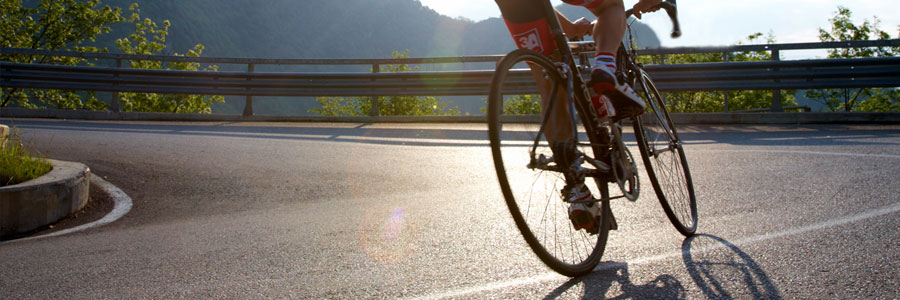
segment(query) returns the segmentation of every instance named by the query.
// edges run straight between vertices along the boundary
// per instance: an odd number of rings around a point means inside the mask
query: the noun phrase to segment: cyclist
[[[593,24],[583,18],[572,22],[557,10],[556,14],[564,33],[569,36],[582,36],[590,32],[595,40],[596,52],[589,85],[596,93],[592,100],[599,117],[626,117],[638,115],[643,112],[645,104],[627,83],[619,83],[616,79],[616,53],[626,31],[624,4],[622,0],[562,0],[566,3],[585,7],[597,17],[597,21]],[[579,154],[572,135],[568,107],[566,101],[556,101],[545,127],[545,136],[550,144],[556,164],[567,166],[573,166],[563,173],[567,183],[561,194],[566,201],[572,203],[569,208],[569,216],[576,230],[584,229],[589,232],[596,232],[599,227],[595,220],[601,209],[584,183],[584,177],[576,175]],[[548,21],[543,13],[541,0],[495,0],[513,39],[518,47],[534,50],[556,61],[561,60],[555,53],[557,46],[550,32]],[[532,65],[532,72],[537,80],[542,99],[542,109],[548,109],[549,89],[539,67]],[[655,6],[661,3],[661,0],[640,0],[633,8],[634,15],[640,19],[642,12],[650,12],[658,10]]]

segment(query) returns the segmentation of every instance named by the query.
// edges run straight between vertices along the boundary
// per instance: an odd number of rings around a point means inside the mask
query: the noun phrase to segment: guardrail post
[[[247,95],[246,98],[245,105],[243,113],[243,116],[251,116],[254,114],[253,109],[253,96],[251,95]],[[249,65],[248,63],[248,72],[254,72],[255,68],[254,64],[250,63]]]
[[[117,113],[121,111],[120,106],[119,92],[117,91],[113,91],[112,96],[110,103],[110,111]],[[118,69],[122,67],[122,59],[116,59],[116,68]],[[116,73],[114,77],[118,78],[120,74]],[[114,85],[118,86],[118,83],[114,84]]]
[[[379,109],[378,96],[373,96],[372,95],[371,100],[372,105],[369,114],[369,116],[378,116],[379,114]],[[376,63],[372,65],[372,73],[379,73],[380,71],[380,64]],[[371,80],[375,82],[375,79]]]
[[[771,112],[783,112],[782,97],[781,90],[777,89],[772,90],[772,98]],[[771,60],[776,61],[780,61],[780,51],[777,49],[772,49],[771,54]],[[777,68],[772,70],[778,72]],[[775,82],[780,82],[780,80],[776,80]]]
[[[728,89],[723,91],[724,97],[724,111],[727,112],[730,110],[729,105],[729,93]],[[728,52],[722,52],[723,62],[729,62],[729,57]]]

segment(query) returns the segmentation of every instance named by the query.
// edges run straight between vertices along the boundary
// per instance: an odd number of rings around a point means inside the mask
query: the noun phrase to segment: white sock
[[[616,58],[614,54],[610,53],[598,53],[595,57],[595,61],[593,67],[592,65],[592,70],[602,69],[612,74],[614,74],[616,70]]]

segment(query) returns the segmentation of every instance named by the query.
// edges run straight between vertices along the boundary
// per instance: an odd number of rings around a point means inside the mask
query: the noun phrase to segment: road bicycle
[[[609,231],[618,228],[610,207],[611,200],[620,199],[637,200],[640,192],[639,175],[635,160],[623,141],[622,126],[630,121],[647,174],[666,215],[677,230],[685,236],[692,236],[697,228],[697,204],[683,144],[669,115],[665,101],[636,55],[633,38],[620,46],[617,56],[617,79],[631,84],[647,105],[644,113],[638,117],[622,120],[597,117],[584,76],[590,71],[588,52],[594,48],[590,42],[571,42],[564,36],[550,1],[541,1],[559,50],[553,56],[555,60],[528,49],[513,50],[499,61],[492,79],[488,103],[489,137],[498,178],[503,195],[516,224],[527,243],[541,260],[552,269],[566,276],[578,276],[591,272],[599,263],[605,248]],[[601,207],[594,232],[575,229],[568,215],[568,208],[572,203],[559,195],[566,182],[562,172],[566,167],[556,164],[544,133],[547,121],[555,101],[566,101],[580,154],[573,171],[595,184],[587,184]],[[523,94],[538,94],[538,85],[548,83],[550,88],[548,109],[540,114],[540,125],[528,122],[528,118],[504,113],[523,101]],[[674,23],[673,36],[680,35],[675,0],[660,3]],[[534,79],[531,69],[542,70],[543,79]],[[616,186],[622,195],[611,195],[609,185]],[[630,23],[627,32],[631,38]]]

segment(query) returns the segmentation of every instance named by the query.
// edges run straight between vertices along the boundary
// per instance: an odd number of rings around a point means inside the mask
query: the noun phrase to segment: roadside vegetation
[[[99,53],[114,51],[129,54],[200,57],[206,47],[199,43],[179,54],[168,46],[169,30],[172,25],[167,19],[159,23],[142,16],[137,3],[129,4],[127,0],[13,0],[0,2],[0,47]],[[307,111],[326,116],[365,116],[376,103],[380,115],[459,115],[459,109],[437,97],[387,96],[383,97],[320,97],[316,99],[318,106]],[[799,91],[782,91],[782,107],[798,105],[795,95],[801,95],[819,103],[828,111],[900,111],[900,87],[889,88],[831,89]],[[734,111],[764,109],[772,106],[772,91],[709,91],[705,92],[666,92],[671,112],[720,112],[725,110]],[[110,100],[98,97],[97,92],[37,89],[1,88],[0,93],[0,107],[107,110]],[[160,94],[146,93],[119,93],[119,105],[125,111],[192,113],[211,113],[213,104],[225,102],[222,96]],[[854,24],[850,9],[839,5],[830,21],[831,29],[819,29],[819,40],[823,42],[898,38],[881,29],[877,16]],[[23,63],[89,66],[112,63],[79,58],[0,53],[0,61]],[[149,61],[127,61],[124,67],[139,69],[183,70],[217,72],[218,66],[193,63]],[[900,47],[829,49],[827,59],[897,56]],[[667,64],[718,62],[726,61],[721,53],[666,55],[665,60]],[[531,114],[539,111],[540,105],[534,96],[524,96],[510,102],[504,111],[511,114]],[[172,8],[191,8],[200,4],[176,4],[160,1],[144,4],[151,12],[170,11],[170,15],[184,15],[185,11],[177,11]],[[772,60],[769,51],[728,53],[728,62]],[[218,26],[212,29],[197,29],[201,35],[213,31],[218,39],[234,42],[228,34],[251,35],[244,25],[237,31]],[[775,43],[775,37],[771,34],[754,33],[738,43]],[[405,72],[418,69],[404,64],[380,66],[379,72]],[[361,34],[315,34],[319,36],[343,36],[350,40],[366,40],[374,31],[366,31]],[[398,1],[411,16],[421,6]],[[321,56],[338,46],[323,46],[323,50],[311,52]],[[469,31],[458,40],[465,40],[479,35],[474,31]],[[646,63],[659,62],[661,57],[643,57]],[[217,18],[205,17],[205,25],[217,24]],[[374,26],[378,36],[386,35],[380,26]],[[408,52],[395,52],[393,57],[407,57]],[[299,17],[295,22],[316,22]],[[490,29],[504,31],[498,36],[506,36],[503,27]],[[193,45],[180,39],[182,45]],[[247,5],[239,2],[227,5]],[[301,25],[286,28],[306,28]],[[268,10],[266,14],[279,14]],[[397,24],[401,28],[410,27]],[[295,5],[313,5],[305,3]]]
[[[728,111],[749,111],[769,108],[773,101],[772,91],[762,90],[737,91],[669,92],[664,92],[670,112],[721,112],[726,110],[726,101]],[[879,112],[900,111],[900,88],[857,88],[853,89],[829,89],[800,91],[808,98],[820,103],[829,111],[858,111]],[[851,19],[852,11],[840,5],[830,21],[832,26],[831,30],[819,29],[819,39],[823,42],[862,40],[884,40],[891,39],[890,35],[879,28],[880,23],[877,17],[854,24]],[[658,55],[641,56],[640,60],[646,64],[655,64],[664,59],[666,64],[712,63],[726,61],[722,53],[669,54],[663,58]],[[827,58],[832,59],[851,58],[888,57],[900,55],[900,47],[874,47],[866,48],[829,49]],[[540,98],[536,95],[523,95],[504,101],[504,114],[536,114],[540,112]],[[773,59],[769,51],[749,51],[728,53],[727,62],[769,61]],[[776,37],[772,34],[753,33],[735,44],[776,44]],[[783,107],[798,106],[796,90],[781,90],[782,98],[781,103]],[[486,106],[480,110],[486,113]]]
[[[441,115],[460,115],[460,110],[455,106],[451,107],[449,103],[433,96],[383,96],[374,99],[380,116],[418,116]],[[317,97],[316,102],[320,105],[309,110],[309,112],[324,116],[368,116],[373,106],[373,97]],[[391,64],[379,66],[379,73],[389,73],[406,72],[418,70],[418,66],[412,67],[406,64]],[[408,49],[401,53],[395,50],[392,54],[392,58],[409,58]]]
[[[771,91],[761,90],[745,90],[741,91],[714,91],[692,92],[664,92],[669,112],[725,112],[726,98],[729,111],[738,111],[768,108],[772,105],[773,95]],[[697,53],[693,54],[683,54],[665,55],[665,64],[713,63],[726,61],[722,53]],[[727,62],[767,61],[773,59],[768,51],[749,51],[728,53]],[[736,45],[765,43],[770,44],[777,42],[774,35],[770,34],[765,36],[761,33],[750,34],[744,41],[738,41]],[[786,106],[797,106],[793,90],[782,91],[782,98],[781,105]],[[658,63],[662,58],[658,56],[643,56],[639,58],[646,64]]]
[[[167,54],[177,56],[199,57],[205,47],[199,43],[183,55],[166,48],[166,40],[171,23],[167,20],[160,26],[149,18],[142,18],[136,2],[128,7],[129,15],[125,15],[122,9],[100,4],[100,0],[81,1],[77,0],[30,0],[27,8],[22,1],[1,1],[0,6],[0,47],[92,53],[108,53],[108,49],[94,45],[98,36],[111,33],[114,24],[133,24],[133,32],[115,41],[120,53],[151,55]],[[9,88],[1,88],[0,93],[0,107],[7,107],[103,110],[109,109],[109,104],[98,99],[96,92]],[[121,93],[120,100],[124,111],[168,112],[181,113],[211,113],[210,105],[225,101],[223,96],[175,95],[163,95],[148,93]],[[93,66],[97,62],[81,58],[38,55],[0,54],[0,61],[74,66],[78,65]],[[133,69],[152,69],[217,71],[216,65],[203,68],[197,63],[164,63],[157,61],[131,61],[128,66]]]
[[[503,115],[533,115],[541,113],[541,108],[540,95],[534,94],[525,95],[505,96],[503,103]],[[483,101],[486,106],[479,109],[484,113],[487,113],[487,107],[488,99],[484,97]]]
[[[34,155],[26,149],[19,134],[14,129],[8,139],[4,142],[0,136],[0,186],[12,185],[24,182],[41,176],[51,171],[52,165],[45,159]]]
[[[831,111],[870,111],[877,112],[900,111],[900,88],[869,88],[806,90],[806,97],[813,99],[823,104]],[[871,20],[865,19],[857,25],[852,22],[852,13],[847,7],[839,6],[833,18],[829,19],[832,26],[831,30],[819,29],[819,39],[824,42],[829,42],[853,40],[869,40],[873,38],[877,40],[886,40],[891,39],[891,35],[880,29],[880,21],[876,16]],[[835,49],[829,50],[827,58],[834,59],[884,57],[892,57],[900,54],[900,47],[876,47],[872,48],[857,48]]]
[[[728,99],[729,111],[751,110],[769,108],[772,103],[772,91],[709,91],[705,92],[665,92],[670,112],[720,112],[725,110],[725,99]],[[803,91],[805,97],[822,104],[829,111],[873,111],[877,112],[900,111],[900,88],[887,88],[828,89]],[[877,17],[854,24],[851,19],[853,13],[845,7],[839,6],[833,17],[829,19],[832,26],[830,30],[819,28],[819,40],[823,42],[862,40],[887,40],[892,38],[888,33],[880,29],[880,23]],[[900,47],[873,47],[863,48],[830,49],[826,58],[832,59],[898,56]],[[668,55],[664,58],[667,64],[725,62],[722,53],[709,53],[707,54],[684,54]],[[729,62],[762,61],[772,60],[771,54],[766,51],[728,53]],[[754,33],[736,44],[759,44],[764,37],[764,43],[772,44],[776,42],[774,35],[770,34]],[[782,107],[796,106],[796,90],[782,90]],[[648,64],[660,61],[660,56],[647,56],[641,58]]]

